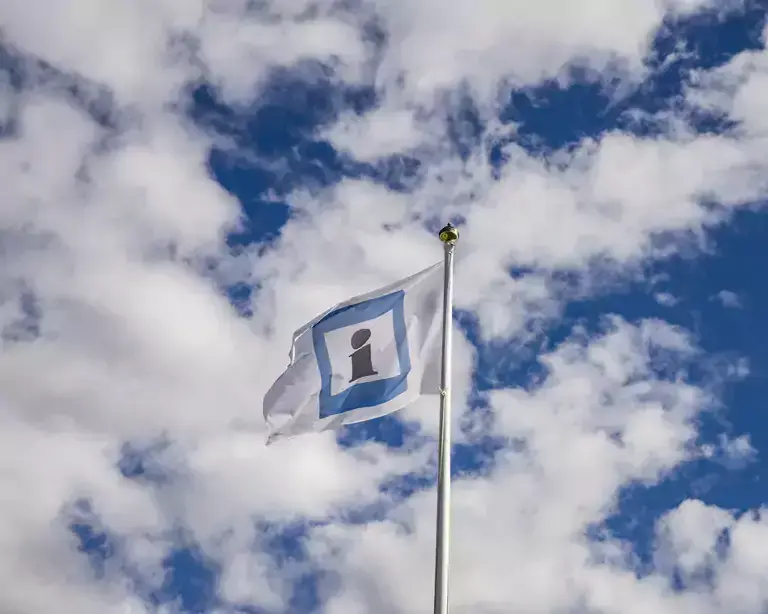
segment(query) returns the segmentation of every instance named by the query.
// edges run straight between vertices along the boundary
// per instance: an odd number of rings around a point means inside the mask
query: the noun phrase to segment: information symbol
[[[354,351],[350,356],[352,363],[352,376],[349,383],[351,383],[361,378],[379,374],[373,369],[372,360],[372,350],[371,346],[368,342],[371,336],[371,330],[364,328],[356,331],[351,338],[351,346]]]

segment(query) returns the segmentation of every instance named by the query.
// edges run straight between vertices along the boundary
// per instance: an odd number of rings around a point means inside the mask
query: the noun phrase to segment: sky
[[[760,614],[768,608],[767,422],[763,400],[768,392],[768,299],[762,263],[768,242],[768,124],[761,101],[768,97],[768,7],[752,0],[476,0],[472,2],[419,0],[5,0],[0,7],[0,610],[12,614],[419,614],[432,609],[437,403],[429,396],[386,418],[265,446],[262,396],[287,364],[292,332],[334,304],[415,273],[442,258],[436,231],[449,220],[460,228],[455,280],[453,511],[450,598],[454,614]]]

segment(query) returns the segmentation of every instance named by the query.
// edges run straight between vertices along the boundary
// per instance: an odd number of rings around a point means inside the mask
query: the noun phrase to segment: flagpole
[[[443,327],[442,334],[442,352],[438,457],[437,503],[435,566],[434,605],[434,614],[448,614],[448,591],[450,534],[451,442],[451,372],[452,338],[453,286],[453,265],[455,245],[459,236],[457,229],[449,223],[438,234],[444,245]]]

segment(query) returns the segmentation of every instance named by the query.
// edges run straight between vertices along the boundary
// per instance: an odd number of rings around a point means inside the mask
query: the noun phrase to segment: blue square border
[[[380,405],[395,398],[407,390],[407,379],[411,369],[410,355],[404,313],[404,291],[400,290],[383,296],[339,308],[333,311],[314,324],[312,328],[313,343],[321,380],[321,388],[319,398],[319,415],[321,419],[347,412],[355,409]],[[396,376],[353,385],[336,395],[331,394],[332,367],[325,337],[327,332],[376,318],[390,311],[393,315],[394,330],[400,373]]]

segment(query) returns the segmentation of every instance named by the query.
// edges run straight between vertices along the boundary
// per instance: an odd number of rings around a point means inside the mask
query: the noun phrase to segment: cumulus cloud
[[[737,308],[741,307],[741,301],[736,293],[727,290],[723,290],[711,298],[718,301],[725,307],[728,308]]]
[[[433,541],[435,408],[425,401],[401,414],[416,435],[401,448],[370,441],[346,447],[329,432],[265,448],[260,408],[262,394],[285,366],[291,331],[338,300],[391,282],[441,258],[428,220],[463,217],[456,304],[477,319],[481,343],[525,342],[561,316],[569,300],[598,290],[606,269],[612,276],[669,252],[656,241],[659,235],[698,236],[733,210],[766,196],[761,99],[767,51],[742,53],[726,66],[699,75],[683,106],[720,112],[738,124],[724,135],[699,135],[682,115],[662,135],[638,136],[616,130],[543,158],[512,141],[501,148],[505,164],[496,169],[481,149],[510,130],[491,121],[499,95],[513,87],[566,77],[568,66],[587,67],[594,80],[620,79],[630,88],[643,80],[654,34],[668,18],[681,18],[715,4],[703,1],[569,3],[552,0],[535,5],[487,0],[448,10],[434,2],[214,1],[96,2],[76,0],[30,3],[10,0],[0,7],[4,68],[0,82],[0,489],[5,503],[0,510],[0,610],[24,613],[162,613],[146,595],[163,588],[168,555],[194,542],[217,571],[215,590],[223,613],[239,605],[286,612],[295,584],[314,574],[325,613],[428,612]],[[537,358],[544,376],[524,389],[497,382],[484,399],[490,415],[485,434],[501,444],[488,468],[456,479],[453,599],[458,612],[636,612],[755,612],[766,603],[761,513],[735,518],[725,510],[688,500],[658,523],[659,568],[643,576],[616,541],[589,537],[617,508],[620,492],[631,484],[653,485],[701,454],[697,418],[717,400],[687,374],[701,352],[688,334],[663,322],[608,318],[597,337],[579,329]],[[276,69],[305,71],[308,64],[323,65],[333,85],[371,86],[379,98],[371,111],[341,112],[323,132],[349,156],[374,164],[391,155],[416,152],[423,167],[410,189],[390,189],[379,180],[357,175],[325,188],[298,186],[285,197],[294,214],[273,244],[232,253],[225,240],[241,219],[240,203],[213,178],[208,157],[224,136],[191,120],[194,87],[207,83],[232,110],[258,105],[261,89]],[[473,99],[488,128],[466,157],[451,148],[444,123],[458,92]],[[472,412],[477,348],[458,330],[455,364],[457,443],[473,443],[459,428]],[[301,554],[292,564],[278,561],[264,526],[306,525]],[[74,525],[101,531],[114,549],[101,571],[81,550]],[[223,271],[254,288],[251,318],[240,317],[221,288]],[[717,581],[675,591],[666,564],[693,578],[709,566]],[[124,464],[127,442],[142,451],[145,475],[131,477]],[[752,454],[748,441],[720,441],[730,460]],[[563,288],[555,274],[576,273],[579,287]],[[721,555],[716,537],[727,529],[731,546]],[[416,482],[411,497],[387,485]]]

